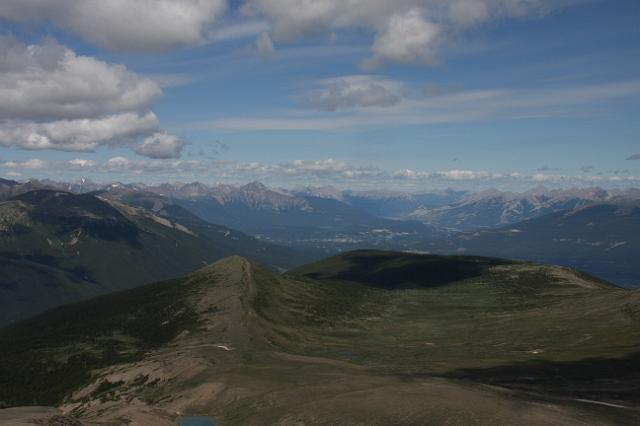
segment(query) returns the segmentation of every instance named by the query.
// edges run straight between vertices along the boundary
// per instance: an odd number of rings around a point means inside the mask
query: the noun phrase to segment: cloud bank
[[[0,18],[28,25],[36,22],[44,22],[74,34],[86,41],[113,51],[132,51],[155,52],[207,41],[227,40],[258,33],[255,48],[260,55],[267,56],[273,52],[273,41],[280,43],[293,42],[311,37],[321,37],[329,41],[344,33],[360,31],[371,37],[371,56],[362,62],[364,68],[374,68],[390,62],[433,65],[438,62],[438,51],[446,43],[468,29],[494,20],[540,15],[580,0],[296,0],[246,0],[242,3],[234,3],[233,14],[245,18],[230,26],[218,25],[230,9],[229,0],[55,0],[3,0],[0,4]]]
[[[142,179],[147,181],[150,176],[156,181],[198,180],[208,182],[221,182],[239,183],[258,180],[274,184],[299,185],[336,185],[350,188],[377,189],[381,187],[412,190],[421,190],[437,188],[477,189],[500,188],[523,189],[541,185],[552,187],[582,187],[595,185],[613,188],[624,188],[640,184],[640,176],[630,174],[596,175],[590,174],[570,175],[546,173],[493,172],[485,170],[455,169],[445,170],[415,170],[411,169],[385,170],[375,166],[363,166],[335,159],[299,160],[273,164],[217,160],[147,159],[134,159],[118,156],[101,162],[78,158],[66,161],[33,159],[20,161],[0,161],[0,169],[9,175],[20,176],[24,174],[31,176],[59,178],[61,173],[73,173],[77,176],[100,176],[109,181],[114,179],[135,181]]]
[[[202,40],[205,30],[225,14],[227,7],[227,0],[54,0],[3,0],[0,4],[0,18],[26,23],[42,21],[47,21],[58,27],[76,34],[84,40],[114,51],[164,51],[180,45],[197,43]]]
[[[151,79],[135,74],[122,65],[112,64],[88,56],[78,55],[70,49],[53,41],[47,41],[42,44],[27,45],[9,37],[2,37],[0,41],[0,135],[0,145],[32,150],[93,151],[101,146],[128,145],[143,137],[148,137],[161,131],[159,120],[151,110],[153,104],[162,94],[161,88]],[[176,142],[177,138],[164,135],[161,143],[158,138],[146,141],[135,150],[140,154],[152,157],[178,155],[182,146]]]
[[[265,17],[271,25],[271,36],[277,42],[290,42],[309,37],[330,36],[341,31],[362,30],[374,36],[371,48],[371,57],[363,62],[363,66],[370,68],[389,62],[436,64],[438,50],[449,38],[467,29],[495,19],[514,18],[543,13],[565,6],[570,0],[347,0],[248,0],[242,9],[245,15]]]

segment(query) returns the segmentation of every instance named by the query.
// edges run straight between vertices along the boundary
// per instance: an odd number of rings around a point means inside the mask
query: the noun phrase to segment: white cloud
[[[73,159],[68,161],[69,166],[76,169],[87,169],[92,168],[96,165],[95,161],[91,160],[83,159]]]
[[[320,88],[306,95],[302,100],[302,104],[322,111],[335,111],[343,109],[370,107],[387,107],[398,104],[403,96],[404,88],[401,82],[390,80],[368,75],[355,75],[321,80],[316,83]]]
[[[160,131],[160,123],[151,109],[153,103],[162,93],[161,88],[151,79],[137,75],[121,65],[107,63],[91,57],[78,55],[68,48],[51,41],[38,45],[26,45],[12,38],[1,37],[0,45],[0,145],[32,150],[93,151],[101,146],[129,145],[138,139],[149,136]],[[153,151],[145,148],[141,152],[155,155]]]
[[[159,132],[148,137],[140,144],[134,147],[134,151],[139,154],[151,158],[158,159],[179,158],[185,144],[186,143],[177,137],[164,132]]]
[[[330,159],[325,159],[321,160],[296,160],[286,163],[268,165],[258,162],[227,163],[226,172],[227,176],[241,176],[246,179],[261,179],[284,178],[292,179],[299,178],[308,179],[312,178],[329,179],[352,180],[362,178],[371,178],[379,175],[382,172],[376,167],[366,167],[356,166],[347,162]]]
[[[19,161],[8,161],[0,163],[0,168],[9,169],[23,169],[27,170],[42,169],[46,168],[49,164],[45,161],[40,159],[29,159],[31,160]]]
[[[392,175],[393,179],[404,180],[418,180],[441,179],[453,181],[478,180],[502,177],[501,175],[491,173],[484,171],[460,170],[456,169],[447,171],[436,172],[424,171],[416,171],[409,169],[395,171]]]
[[[290,42],[305,37],[320,35],[330,37],[339,31],[359,29],[375,36],[372,51],[373,55],[364,65],[375,66],[388,61],[397,61],[407,63],[434,64],[440,42],[454,33],[458,34],[465,29],[498,18],[518,17],[533,13],[541,13],[563,6],[575,0],[361,0],[247,0],[243,10],[245,14],[264,17],[270,22],[272,38],[278,42]]]
[[[290,162],[277,164],[266,164],[259,162],[243,162],[196,160],[173,160],[167,159],[133,160],[119,156],[110,159],[101,164],[94,164],[95,170],[100,172],[121,174],[125,173],[141,174],[150,173],[174,176],[185,174],[207,178],[243,180],[297,179],[320,179],[348,181],[353,181],[365,178],[369,179],[382,176],[383,172],[379,168],[370,166],[366,167],[354,165],[350,163],[333,159],[311,160],[295,160]]]
[[[109,64],[91,57],[77,55],[71,50],[52,41],[39,45],[26,45],[12,38],[2,37],[0,44],[0,119],[20,119],[41,120],[87,118],[115,112],[140,111],[149,109],[153,102],[162,92],[159,86],[151,80],[134,74],[121,65]]]
[[[1,0],[0,5],[0,17],[19,22],[48,21],[59,27],[70,31],[88,41],[109,49],[121,51],[161,51],[185,44],[197,43],[203,39],[203,33],[227,11],[227,0],[54,0]]]
[[[440,173],[442,177],[453,180],[471,180],[482,179],[490,177],[495,177],[495,175],[485,171],[458,170],[451,170]]]
[[[46,149],[55,150],[91,152],[103,145],[116,145],[127,144],[135,139],[159,130],[159,121],[153,112],[149,111],[141,115],[137,113],[127,113],[111,115],[99,118],[67,120],[60,120],[42,123],[10,120],[0,124],[0,145],[17,147],[29,150],[42,150]]]
[[[83,176],[114,176],[118,179],[147,179],[170,181],[191,179],[205,181],[245,182],[257,180],[288,185],[310,185],[345,185],[350,188],[381,188],[388,187],[421,190],[440,188],[488,189],[496,187],[518,189],[528,188],[542,184],[551,187],[580,187],[596,185],[613,188],[624,188],[640,184],[640,177],[629,173],[610,175],[566,175],[537,173],[529,176],[518,172],[493,172],[478,170],[463,170],[457,169],[438,171],[404,169],[393,172],[374,166],[363,166],[335,159],[300,160],[276,164],[267,164],[259,162],[238,162],[217,160],[143,159],[134,159],[118,156],[102,162],[79,158],[66,161],[33,159],[29,160],[0,162],[0,168],[15,174],[56,178],[62,173],[79,173]]]
[[[332,176],[349,179],[357,177],[371,177],[380,171],[374,167],[357,167],[347,162],[339,161],[332,159],[324,160],[296,160],[292,162],[277,165],[267,168],[268,172],[288,176]]]
[[[95,171],[103,173],[110,173],[120,175],[132,174],[139,175],[145,174],[164,175],[174,178],[177,176],[185,175],[205,177],[221,172],[227,163],[222,161],[200,160],[160,159],[153,159],[133,160],[118,155],[100,164],[95,164]]]
[[[135,162],[124,157],[118,156],[120,157],[114,157],[110,159],[105,162],[103,167],[107,170],[119,170],[127,168],[131,165],[136,163]]]
[[[366,68],[372,68],[386,62],[415,63],[432,65],[437,62],[436,53],[441,31],[439,25],[425,20],[419,9],[412,9],[405,13],[393,15],[389,20],[385,28],[378,34],[372,47],[373,56],[362,64]]]

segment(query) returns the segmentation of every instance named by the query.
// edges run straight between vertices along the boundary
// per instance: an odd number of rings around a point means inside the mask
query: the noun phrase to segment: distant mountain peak
[[[263,192],[270,191],[270,190],[267,186],[262,183],[258,181],[254,181],[254,182],[249,183],[241,187],[242,190],[249,191],[259,191]]]

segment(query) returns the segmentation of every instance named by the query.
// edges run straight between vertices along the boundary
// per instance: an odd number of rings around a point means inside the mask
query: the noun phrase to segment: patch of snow
[[[614,249],[621,246],[626,245],[627,243],[626,241],[622,241],[620,242],[616,242],[612,243],[609,249],[610,250]]]

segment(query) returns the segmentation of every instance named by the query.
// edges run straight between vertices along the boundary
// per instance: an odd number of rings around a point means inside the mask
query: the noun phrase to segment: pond
[[[205,416],[186,416],[179,419],[178,426],[214,426],[216,425],[215,421],[213,417]]]

